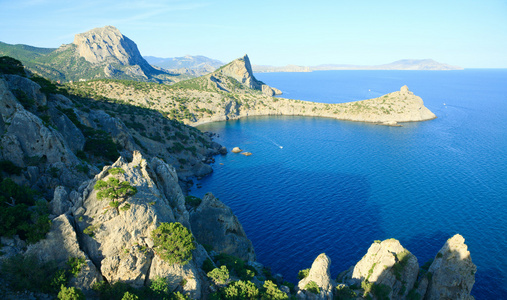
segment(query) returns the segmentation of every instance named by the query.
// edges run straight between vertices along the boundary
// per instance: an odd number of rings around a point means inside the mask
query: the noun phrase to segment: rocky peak
[[[112,26],[104,26],[106,27],[96,28],[84,33],[76,34],[73,42],[77,47],[77,54],[89,62],[95,64],[118,62],[122,65],[139,65],[144,72],[152,71],[152,68],[141,55],[135,43],[124,35],[116,28]]]
[[[251,64],[249,58],[246,53],[244,56],[233,61],[220,69],[216,72],[226,76],[231,77],[249,88],[258,90],[262,91],[265,95],[271,96],[281,94],[280,90],[272,88],[260,81],[259,81],[254,77]]]

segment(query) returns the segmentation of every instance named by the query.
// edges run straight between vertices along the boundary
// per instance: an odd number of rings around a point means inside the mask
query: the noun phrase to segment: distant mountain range
[[[147,62],[154,66],[170,70],[181,73],[186,72],[195,74],[197,73],[203,75],[214,71],[220,67],[224,65],[224,63],[218,60],[199,55],[195,56],[187,55],[183,57],[163,58],[151,56],[144,56]]]
[[[75,35],[73,43],[63,45],[58,48],[39,48],[26,45],[12,45],[0,42],[0,56],[10,56],[19,60],[31,71],[52,80],[69,81],[74,81],[104,78],[124,79],[164,83],[168,83],[181,80],[180,75],[150,65],[141,55],[136,44],[113,26],[107,26],[100,28],[96,28],[84,33]]]
[[[463,68],[458,66],[454,66],[438,62],[431,59],[405,59],[403,60],[399,60],[388,64],[364,66],[360,65],[334,64],[327,64],[315,66],[303,66],[289,65],[280,67],[261,65],[253,65],[253,71],[258,73],[265,72],[306,72],[328,70],[463,70]]]

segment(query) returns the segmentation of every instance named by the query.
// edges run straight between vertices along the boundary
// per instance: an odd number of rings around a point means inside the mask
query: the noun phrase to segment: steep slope
[[[112,26],[107,26],[100,28],[96,28],[84,33],[75,35],[74,43],[63,45],[57,49],[39,48],[23,45],[10,45],[2,43],[0,47],[0,55],[8,55],[20,60],[33,72],[54,80],[67,81],[87,80],[97,78],[108,78],[127,79],[143,81],[163,82],[167,83],[180,80],[176,74],[152,67],[141,55],[135,43],[124,35],[116,28]]]

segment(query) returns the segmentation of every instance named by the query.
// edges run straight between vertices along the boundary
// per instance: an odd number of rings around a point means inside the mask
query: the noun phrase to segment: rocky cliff
[[[0,44],[0,55],[8,55],[20,60],[33,72],[54,80],[67,81],[75,81],[102,78],[112,78],[167,83],[179,81],[181,76],[172,72],[151,66],[141,55],[135,43],[124,35],[116,28],[112,26],[105,26],[82,33],[76,34],[73,43],[63,45],[56,49],[46,49],[16,45]],[[186,80],[190,76],[183,76]]]
[[[160,121],[160,128],[167,128],[173,139],[198,141],[202,146],[171,143],[171,152],[161,143],[166,137],[154,138],[147,123],[158,124],[160,115],[134,109],[126,118],[121,115],[132,108],[116,102],[112,104],[68,94],[42,78],[22,76],[22,66],[17,75],[7,74],[0,75],[0,219],[1,240],[0,271],[0,293],[8,299],[50,298],[71,288],[80,288],[88,298],[116,299],[131,293],[150,299],[169,297],[212,298],[248,297],[252,299],[286,299],[291,295],[301,299],[331,299],[342,296],[405,299],[470,298],[476,270],[462,236],[457,235],[448,240],[429,267],[419,267],[417,259],[396,240],[376,241],[359,262],[335,280],[331,279],[331,260],[324,253],[318,256],[305,277],[292,290],[280,275],[274,275],[255,260],[255,252],[239,221],[228,207],[209,193],[202,199],[186,198],[180,186],[178,171],[191,159],[205,158],[217,153],[220,146],[185,125]],[[406,87],[390,96],[401,101],[413,98]],[[180,164],[178,169],[168,162],[172,154],[197,152],[177,160]],[[159,234],[155,231],[168,224],[177,229]],[[143,123],[135,116],[144,114],[148,116],[148,122]],[[143,127],[143,136],[134,130]],[[230,113],[239,108],[228,107]],[[32,188],[42,193],[31,193]]]

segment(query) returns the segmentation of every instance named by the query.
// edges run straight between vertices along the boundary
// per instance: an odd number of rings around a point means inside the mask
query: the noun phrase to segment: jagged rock
[[[475,274],[477,269],[471,258],[470,253],[467,249],[464,238],[460,235],[456,234],[446,242],[436,256],[428,271],[432,275],[429,281],[427,291],[424,299],[432,300],[435,299],[473,299],[470,293],[475,282]]]
[[[303,279],[299,281],[298,285],[299,291],[297,295],[298,299],[333,299],[333,289],[336,284],[331,278],[330,274],[330,270],[331,260],[326,254],[322,253],[313,262],[310,270],[308,276]],[[320,294],[316,294],[306,289],[307,285],[312,281],[316,283],[320,290]]]
[[[69,200],[68,195],[64,187],[63,186],[59,186],[55,189],[54,194],[54,196],[52,201],[50,201],[50,207],[51,213],[57,216],[63,214],[67,213],[71,207],[71,203]]]
[[[389,295],[390,299],[404,299],[408,293],[413,287],[418,275],[419,268],[417,258],[407,250],[395,239],[389,239],[381,242],[376,242],[371,245],[366,255],[355,265],[352,275],[352,282],[359,283],[366,280],[377,285],[387,285],[391,290]]]
[[[277,89],[274,89],[257,80],[254,76],[248,55],[245,54],[242,58],[237,59],[216,71],[214,73],[220,74],[231,77],[249,88],[261,91],[268,96],[272,96],[276,94],[281,94],[281,91]],[[216,78],[214,79],[219,81],[216,83],[219,85],[220,80]]]
[[[212,246],[213,250],[219,253],[224,253],[238,257],[246,261],[255,261],[255,254],[252,243],[247,237],[240,222],[229,207],[224,204],[210,193],[204,196],[200,205],[195,210],[190,213],[190,222],[193,233],[197,241],[201,244],[206,244]]]
[[[53,261],[57,263],[58,267],[65,268],[67,261],[71,258],[85,258],[86,265],[71,283],[75,286],[81,289],[86,293],[90,292],[92,285],[96,282],[102,281],[102,277],[93,263],[89,259],[85,252],[82,251],[79,246],[76,233],[72,225],[68,215],[63,214],[53,220],[50,231],[47,235],[45,239],[41,240],[37,243],[29,246],[25,254],[27,256],[33,256],[42,262],[48,262]]]

